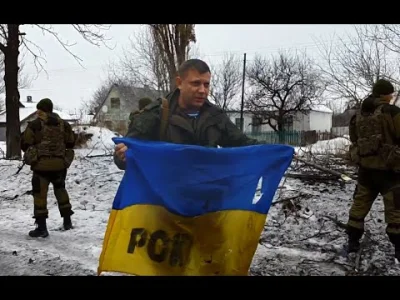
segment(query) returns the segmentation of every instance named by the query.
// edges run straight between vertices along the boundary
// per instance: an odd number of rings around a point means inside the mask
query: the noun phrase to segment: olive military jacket
[[[382,109],[382,113],[384,114],[385,123],[384,130],[384,135],[390,136],[394,144],[400,146],[400,108],[394,105],[392,105],[378,98],[376,98],[371,95],[364,100],[361,105],[361,113],[365,113],[370,114],[374,113],[378,106],[383,105]],[[350,140],[352,143],[356,143],[358,138],[357,134],[356,125],[356,114],[350,120],[349,130]]]
[[[259,144],[257,140],[248,137],[233,123],[222,109],[206,100],[197,117],[190,117],[178,107],[179,90],[178,89],[166,96],[169,104],[168,122],[166,126],[163,141],[172,143],[194,145],[198,145],[208,147],[236,147]],[[144,108],[143,112],[135,116],[130,123],[126,137],[131,137],[146,140],[156,141],[160,140],[160,130],[162,114],[162,100],[158,99]],[[114,162],[121,170],[125,169],[125,164],[114,154]]]
[[[74,133],[70,124],[66,121],[61,119],[57,114],[53,113],[47,113],[41,112],[38,118],[28,123],[28,124],[25,130],[22,134],[21,141],[21,150],[25,152],[32,146],[34,146],[40,143],[43,135],[42,130],[42,125],[41,120],[50,124],[56,124],[61,120],[64,124],[64,137],[65,145],[66,149],[73,149],[75,145],[75,138]],[[65,165],[65,159],[56,157],[45,158],[45,162],[40,163],[35,166],[31,166],[31,170],[44,170],[48,171],[57,170],[63,169]]]

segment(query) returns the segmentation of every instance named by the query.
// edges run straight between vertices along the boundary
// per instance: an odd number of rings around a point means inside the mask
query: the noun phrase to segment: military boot
[[[42,237],[44,238],[48,236],[49,234],[47,230],[46,222],[46,218],[42,217],[37,217],[36,220],[35,225],[36,223],[36,228],[33,230],[29,232],[29,236],[32,237],[36,238],[38,237]]]
[[[358,252],[360,248],[360,240],[363,234],[363,230],[349,226],[348,226],[347,230],[348,238],[347,252],[349,253]]]
[[[400,263],[400,235],[398,234],[396,234],[386,231],[387,234],[391,243],[392,243],[395,249],[395,257]]]
[[[395,253],[395,260],[396,258],[399,263],[400,261],[400,242],[397,238],[396,243],[394,243]]]
[[[399,249],[395,249],[395,257],[400,263],[400,249],[398,248]]]
[[[360,244],[359,240],[355,240],[350,238],[348,239],[347,252],[350,253],[358,252],[360,248]]]
[[[63,219],[63,224],[64,230],[69,230],[73,228],[72,225],[71,216],[69,215],[67,216],[65,216],[63,217],[64,221]]]

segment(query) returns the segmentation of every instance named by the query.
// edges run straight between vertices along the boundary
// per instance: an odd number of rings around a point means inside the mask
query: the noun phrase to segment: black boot
[[[396,234],[389,232],[386,231],[387,234],[391,243],[392,243],[395,249],[395,257],[400,263],[400,234]],[[389,224],[389,226],[394,226],[391,224]]]
[[[36,229],[33,230],[29,232],[29,236],[37,238],[38,237],[42,237],[44,238],[48,236],[49,234],[47,230],[46,222],[46,218],[44,217],[37,217],[36,220]]]
[[[349,253],[358,252],[360,248],[360,240],[363,234],[363,230],[349,226],[348,225],[347,231],[348,237],[348,241],[347,252]]]
[[[400,263],[400,249],[398,248],[396,249],[395,250],[395,257]]]
[[[64,230],[69,230],[73,228],[72,226],[71,217],[69,214],[68,216],[64,216],[63,219],[64,219],[63,224]]]
[[[352,240],[350,237],[348,241],[347,252],[350,253],[358,252],[360,248],[360,244],[359,240]]]

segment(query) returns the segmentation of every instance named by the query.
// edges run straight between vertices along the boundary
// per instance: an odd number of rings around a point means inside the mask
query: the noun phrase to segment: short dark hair
[[[394,87],[390,81],[384,79],[380,79],[374,84],[372,92],[374,96],[389,95],[393,93],[394,93]]]
[[[189,70],[194,69],[200,73],[201,74],[205,74],[203,73],[210,72],[211,74],[211,71],[208,65],[203,61],[199,59],[190,59],[188,60],[187,60],[180,65],[178,70],[178,74],[180,77],[184,77]]]

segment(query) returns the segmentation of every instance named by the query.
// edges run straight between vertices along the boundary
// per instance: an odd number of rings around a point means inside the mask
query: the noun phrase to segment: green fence
[[[303,136],[303,132],[299,131],[290,131],[278,132],[274,132],[270,132],[253,133],[251,132],[246,133],[246,135],[252,138],[254,138],[260,141],[262,141],[268,144],[286,144],[296,146],[300,146],[303,142],[304,141]]]

